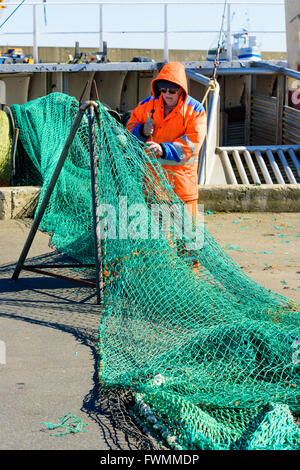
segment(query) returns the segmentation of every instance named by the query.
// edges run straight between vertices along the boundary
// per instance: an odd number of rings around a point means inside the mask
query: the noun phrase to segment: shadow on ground
[[[22,271],[18,280],[14,282],[11,278],[16,264],[8,264],[0,267],[0,294],[1,308],[0,317],[11,318],[59,330],[73,335],[76,340],[90,349],[94,359],[93,386],[83,400],[81,411],[87,414],[99,427],[104,441],[108,449],[133,450],[149,450],[158,448],[155,441],[141,430],[130,415],[130,408],[133,400],[130,392],[118,389],[107,389],[99,384],[98,367],[98,329],[100,314],[99,307],[96,303],[96,290],[73,282]],[[57,264],[70,262],[68,258],[54,252],[26,260],[26,264]],[[94,279],[94,273],[90,270],[68,269],[59,270],[65,275],[85,279]]]

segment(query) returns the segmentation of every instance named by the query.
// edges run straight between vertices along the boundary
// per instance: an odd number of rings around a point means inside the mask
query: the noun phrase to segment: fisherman
[[[177,196],[186,204],[193,216],[197,219],[198,183],[197,173],[199,153],[206,134],[206,114],[202,104],[188,95],[188,87],[184,64],[176,62],[170,62],[165,64],[158,75],[151,83],[152,95],[139,103],[132,113],[127,125],[128,130],[140,140],[147,143],[149,147],[155,154],[165,170]]]
[[[182,200],[191,214],[197,221],[198,183],[197,173],[199,153],[206,134],[206,114],[202,104],[188,95],[188,85],[184,65],[177,62],[171,62],[165,64],[158,75],[151,83],[152,95],[139,103],[132,113],[127,125],[128,130],[140,140],[146,142],[161,164],[178,197]],[[193,269],[196,273],[199,268],[199,262],[193,259]],[[183,256],[187,253],[186,249],[178,250],[178,254]]]

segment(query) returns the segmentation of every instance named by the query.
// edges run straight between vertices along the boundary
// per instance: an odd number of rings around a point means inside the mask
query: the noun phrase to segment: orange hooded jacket
[[[198,182],[197,173],[199,153],[206,134],[206,115],[203,105],[188,95],[188,88],[184,64],[176,62],[170,62],[163,67],[158,75],[151,83],[152,95],[139,103],[137,107],[132,111],[131,116],[127,124],[127,129],[139,139],[145,142],[149,140],[161,144],[164,153],[162,157],[156,160],[161,163],[163,168],[168,175],[170,181],[174,186],[175,193],[185,202],[198,199]],[[167,80],[179,85],[183,90],[176,107],[164,118],[164,103],[163,98],[159,93],[157,84],[158,80]],[[149,137],[145,137],[142,132],[142,126],[147,120],[149,116],[154,124],[154,133]]]

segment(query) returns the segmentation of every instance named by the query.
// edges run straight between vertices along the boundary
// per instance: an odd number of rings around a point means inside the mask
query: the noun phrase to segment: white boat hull
[[[257,61],[262,60],[262,56],[260,51],[258,48],[249,47],[245,48],[240,48],[235,54],[233,50],[233,58],[240,60]]]

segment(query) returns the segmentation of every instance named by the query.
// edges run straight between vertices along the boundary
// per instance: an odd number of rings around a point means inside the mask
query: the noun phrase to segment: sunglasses
[[[158,90],[162,93],[167,93],[167,92],[172,95],[176,94],[177,92],[178,94],[178,88],[177,90],[175,89],[161,88]]]

